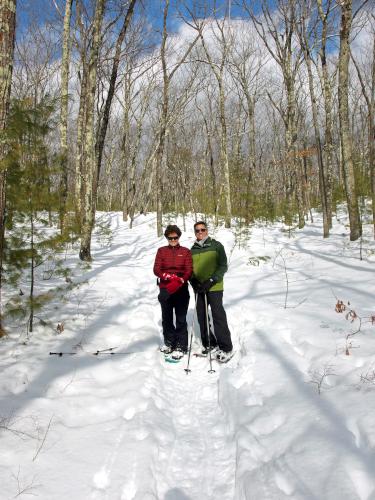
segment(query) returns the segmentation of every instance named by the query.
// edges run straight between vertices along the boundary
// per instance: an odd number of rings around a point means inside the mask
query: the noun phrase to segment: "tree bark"
[[[349,107],[349,80],[350,38],[352,19],[352,0],[341,0],[341,21],[340,32],[339,71],[338,97],[342,164],[342,168],[346,193],[350,227],[350,240],[357,240],[361,235],[362,231],[355,182],[354,165],[352,153],[352,138],[350,132]]]
[[[224,180],[222,185],[225,203],[225,228],[231,228],[232,208],[230,182],[230,172],[228,156],[226,113],[225,112],[225,103],[224,80],[223,76],[225,64],[227,57],[227,52],[228,48],[224,33],[224,25],[219,28],[222,35],[222,58],[219,67],[213,62],[209,51],[206,45],[202,31],[199,31],[202,44],[204,50],[209,64],[217,81],[219,92],[219,108],[220,130],[220,158],[221,168]]]
[[[369,160],[371,180],[372,211],[373,226],[374,240],[375,238],[375,34],[373,34],[373,43],[372,66],[371,91],[370,107],[369,114],[368,135],[369,151]]]
[[[333,141],[332,102],[332,85],[328,70],[327,59],[328,18],[330,13],[332,0],[327,1],[324,12],[321,0],[317,0],[319,16],[322,24],[321,35],[321,46],[319,51],[319,55],[321,64],[321,83],[323,92],[324,100],[325,126],[323,151],[324,159],[323,164],[325,169],[324,173],[326,200],[327,222],[330,230],[332,227],[332,190],[333,168]]]
[[[11,85],[13,69],[14,52],[16,19],[16,0],[0,0],[0,133],[6,128],[9,109]],[[0,337],[3,335],[1,294],[2,290],[2,270],[4,242],[5,222],[6,188],[6,171],[2,163],[6,154],[6,148],[4,144],[0,142]]]
[[[60,194],[61,198],[60,207],[60,228],[62,233],[64,229],[64,221],[66,214],[66,208],[68,192],[68,156],[67,133],[68,126],[69,82],[70,50],[70,25],[71,21],[73,0],[66,0],[64,20],[62,57],[61,78],[61,94],[60,123],[60,157],[61,173]]]
[[[94,181],[96,177],[96,169],[97,165],[95,151],[94,114],[95,116],[95,101],[97,81],[97,69],[101,39],[101,29],[104,15],[104,11],[106,0],[97,0],[95,8],[92,42],[88,67],[88,76],[86,104],[87,113],[86,117],[85,138],[83,148],[84,157],[83,160],[83,179],[84,183],[83,190],[84,194],[82,212],[82,222],[81,243],[79,255],[80,260],[91,261],[91,238],[93,226],[93,209],[95,202],[93,195]]]
[[[306,32],[306,28],[305,24],[307,20],[307,12],[304,12],[300,25],[301,26],[300,37],[301,44],[303,48],[304,57],[308,75],[309,90],[312,109],[314,132],[318,158],[319,178],[319,185],[320,197],[322,205],[323,219],[323,237],[329,237],[329,222],[327,202],[326,182],[324,165],[322,148],[318,120],[318,116],[317,103],[314,86],[314,81],[312,69],[311,55],[309,45],[309,37]]]
[[[115,92],[122,47],[123,42],[134,11],[134,8],[137,0],[131,0],[125,17],[123,25],[117,39],[116,44],[115,53],[113,61],[108,92],[105,104],[102,121],[99,128],[96,146],[97,162],[97,169],[96,176],[94,180],[93,198],[96,199],[98,185],[102,161],[104,145],[109,121],[112,103]]]

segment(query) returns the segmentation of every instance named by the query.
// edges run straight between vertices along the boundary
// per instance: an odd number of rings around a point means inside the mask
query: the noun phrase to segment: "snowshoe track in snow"
[[[188,376],[184,371],[186,357],[178,364],[166,364],[160,354],[154,353],[148,359],[142,360],[143,371],[146,375],[140,394],[130,394],[125,394],[123,417],[122,423],[117,430],[108,454],[101,468],[94,474],[92,499],[99,500],[110,499],[139,500],[147,497],[161,499],[168,498],[172,491],[176,498],[183,495],[192,500],[220,498],[230,500],[234,499],[235,457],[235,446],[231,429],[219,404],[218,383],[218,374],[207,374],[207,360],[195,361],[192,365],[192,371]],[[131,362],[132,367],[124,367],[124,378],[135,376],[140,365],[139,356]]]

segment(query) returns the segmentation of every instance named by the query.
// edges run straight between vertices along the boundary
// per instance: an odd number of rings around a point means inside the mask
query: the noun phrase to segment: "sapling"
[[[373,369],[371,370],[370,370],[364,374],[361,374],[360,379],[361,383],[366,384],[370,384],[375,386],[375,370]]]
[[[358,325],[356,329],[346,334],[346,339],[345,354],[350,356],[350,350],[354,348],[351,341],[351,338],[360,332],[364,323],[371,323],[373,326],[375,323],[375,315],[371,315],[367,317],[363,317],[358,315],[356,311],[352,308],[349,301],[345,304],[343,301],[336,298],[337,301],[335,307],[335,311],[340,314],[345,314],[345,319],[352,324],[356,323]]]
[[[28,495],[37,496],[37,494],[33,492],[36,488],[41,487],[41,484],[35,484],[35,480],[36,476],[35,475],[31,481],[32,482],[24,483],[24,482],[20,477],[21,469],[19,465],[17,474],[16,476],[13,472],[12,474],[12,478],[16,481],[17,485],[17,494],[12,498],[17,498],[21,496],[22,495]]]
[[[320,395],[322,391],[322,389],[327,378],[327,377],[335,375],[334,370],[333,372],[334,366],[327,363],[322,367],[322,368],[310,371],[309,373],[311,377],[310,383],[316,385],[319,396]]]

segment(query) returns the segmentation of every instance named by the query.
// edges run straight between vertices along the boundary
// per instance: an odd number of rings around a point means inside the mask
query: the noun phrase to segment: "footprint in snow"
[[[100,471],[95,474],[93,480],[95,487],[100,490],[104,490],[108,487],[109,483],[109,474],[105,467],[103,467]]]
[[[284,493],[289,496],[293,493],[294,489],[295,489],[293,484],[284,475],[278,471],[278,472],[275,473],[275,481],[279,489]]]

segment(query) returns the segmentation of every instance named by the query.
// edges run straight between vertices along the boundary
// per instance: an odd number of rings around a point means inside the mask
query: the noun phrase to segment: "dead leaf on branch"
[[[352,324],[356,318],[357,319],[358,316],[357,315],[355,311],[354,310],[350,310],[345,316],[345,318],[351,322]]]
[[[64,330],[64,324],[62,323],[58,323],[57,327],[56,328],[56,329],[59,334],[63,332]]]
[[[341,313],[345,311],[346,310],[346,306],[343,302],[343,301],[338,300],[335,307],[335,311],[338,313]]]

